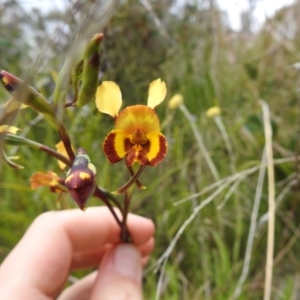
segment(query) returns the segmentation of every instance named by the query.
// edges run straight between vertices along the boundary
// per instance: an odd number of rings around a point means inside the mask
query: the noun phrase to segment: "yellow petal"
[[[119,129],[131,134],[138,129],[142,131],[146,134],[155,131],[160,131],[160,125],[158,117],[154,110],[145,105],[135,105],[133,106],[128,106],[123,110],[119,114],[115,121],[115,129]]]
[[[0,133],[3,132],[9,133],[16,134],[17,131],[20,130],[22,130],[14,126],[4,125],[0,125]]]
[[[55,146],[57,150],[57,152],[58,152],[66,157],[68,157],[68,155],[64,145],[62,141],[61,141],[55,145]],[[57,161],[60,169],[63,170],[65,169],[66,165],[66,164],[59,160]],[[74,148],[72,146],[72,148],[74,152]]]
[[[164,158],[166,154],[167,150],[167,143],[166,139],[162,133],[158,132],[153,132],[149,134],[147,134],[148,146],[149,147],[145,147],[145,152],[151,166],[154,166],[161,162]]]
[[[35,189],[41,186],[58,186],[59,184],[56,178],[57,178],[57,174],[54,174],[56,173],[50,171],[46,174],[47,173],[38,172],[32,175],[31,179],[30,177],[31,187],[33,189]]]
[[[167,92],[167,90],[165,82],[163,80],[162,82],[160,78],[150,83],[148,94],[148,100],[147,104],[150,108],[154,109],[165,99]]]
[[[130,151],[133,145],[130,142],[130,134],[122,130],[112,130],[106,137],[103,144],[102,148],[108,159],[111,163],[115,163],[119,161],[126,155],[128,151]]]
[[[97,88],[96,97],[96,106],[100,112],[108,114],[115,118],[118,114],[122,104],[122,95],[118,85],[114,82],[110,81],[103,81],[101,85]]]

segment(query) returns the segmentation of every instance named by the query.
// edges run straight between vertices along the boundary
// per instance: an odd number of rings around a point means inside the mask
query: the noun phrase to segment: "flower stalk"
[[[220,107],[218,106],[214,106],[210,108],[206,111],[206,113],[207,117],[212,118],[213,118],[220,132],[225,144],[225,146],[227,150],[230,162],[230,169],[233,174],[236,170],[235,165],[235,159],[232,147],[229,136],[223,122],[221,114],[222,112]]]
[[[140,189],[146,189],[146,185],[145,187],[139,180],[136,180],[135,183],[139,190]],[[135,174],[134,171],[132,167],[133,166],[127,166],[127,168],[132,178]]]
[[[71,163],[70,159],[66,157],[60,153],[47,146],[32,140],[22,137],[13,134],[7,133],[5,136],[5,142],[10,145],[17,146],[27,146],[38,149],[57,159],[61,161],[70,167]]]

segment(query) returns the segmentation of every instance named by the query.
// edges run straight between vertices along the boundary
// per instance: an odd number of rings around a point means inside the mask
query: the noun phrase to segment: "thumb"
[[[94,300],[109,300],[113,299],[132,300],[142,300],[142,287],[141,280],[142,270],[141,255],[138,249],[134,246],[130,244],[121,244],[116,247],[108,250],[103,259],[100,266],[97,277],[94,284],[91,299]]]

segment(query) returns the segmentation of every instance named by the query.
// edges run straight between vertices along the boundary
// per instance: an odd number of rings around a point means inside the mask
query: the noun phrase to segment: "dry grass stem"
[[[217,189],[217,190],[204,200],[194,209],[192,214],[185,221],[181,226],[172,240],[170,244],[163,254],[158,260],[156,263],[156,266],[160,266],[165,260],[168,260],[168,258],[172,252],[177,242],[182,234],[186,228],[194,219],[201,210],[207,205],[213,201],[216,197],[218,195],[226,188],[230,185],[231,181],[227,181]]]
[[[230,140],[229,136],[222,120],[221,116],[216,116],[214,119],[215,122],[218,128],[219,129],[225,144],[228,154],[230,162],[230,171],[233,173],[235,173],[236,169],[235,164],[235,159],[234,154]]]
[[[270,300],[271,298],[273,267],[274,244],[275,236],[275,188],[274,165],[273,161],[272,138],[272,131],[271,124],[269,107],[266,102],[261,100],[260,103],[262,107],[264,128],[265,133],[266,153],[267,158],[268,178],[268,204],[269,206],[268,211],[269,215],[268,226],[267,249],[266,262],[266,272],[264,294],[264,300]]]
[[[296,185],[297,183],[297,179],[292,179],[294,180],[290,180],[282,190],[278,196],[276,198],[275,210],[276,210],[287,194],[291,191],[292,187]],[[257,233],[261,229],[264,224],[268,221],[269,217],[269,212],[266,212],[265,214],[261,216],[258,222],[257,229]]]
[[[242,177],[238,179],[237,179],[233,184],[229,190],[226,194],[223,200],[217,207],[218,210],[219,208],[219,210],[223,208],[226,204],[229,199],[230,199],[231,195],[235,192],[239,185],[246,177]]]
[[[188,201],[198,197],[210,191],[224,183],[228,181],[233,182],[241,178],[241,177],[245,177],[249,176],[259,170],[261,166],[261,164],[259,164],[252,167],[244,170],[222,179],[202,189],[202,191],[189,196],[174,202],[173,205],[175,206],[180,205]],[[294,156],[292,157],[276,159],[273,161],[274,165],[288,163],[292,163],[296,160]],[[264,163],[265,167],[268,163]]]
[[[237,299],[240,295],[243,285],[247,277],[249,270],[254,239],[255,237],[255,233],[257,225],[257,220],[259,208],[261,200],[262,192],[264,181],[266,166],[265,162],[266,160],[266,151],[263,152],[262,162],[260,166],[258,178],[258,182],[256,188],[255,198],[251,215],[251,219],[245,254],[244,262],[242,272],[235,289],[232,299]]]

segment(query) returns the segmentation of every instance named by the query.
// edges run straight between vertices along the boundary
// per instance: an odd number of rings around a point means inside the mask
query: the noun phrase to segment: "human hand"
[[[41,215],[34,221],[20,241],[0,266],[0,299],[6,300],[15,299],[45,300],[54,299],[59,295],[59,300],[132,299],[142,299],[142,290],[141,285],[142,267],[147,261],[154,247],[154,226],[151,220],[135,215],[129,214],[127,224],[134,244],[120,244],[120,229],[107,208],[103,207],[89,208],[84,212],[77,210],[71,210],[55,212],[48,212]],[[65,290],[61,293],[70,271],[98,266],[101,261],[98,271],[86,276]]]

